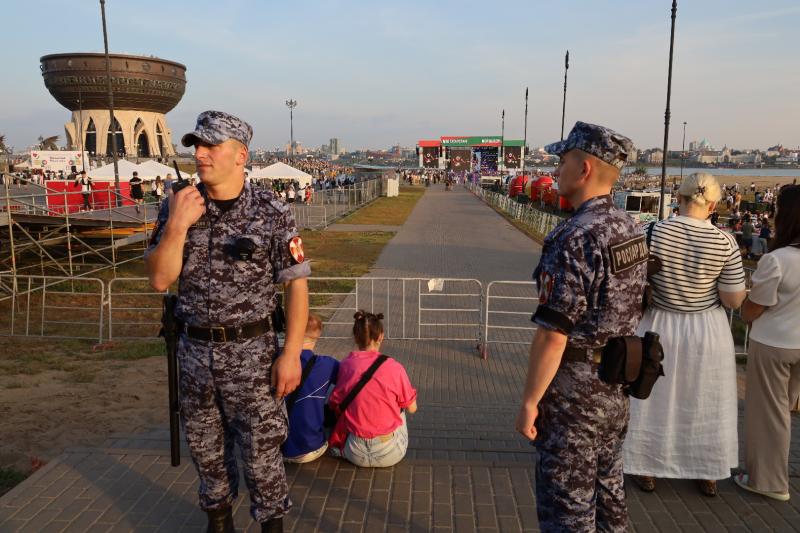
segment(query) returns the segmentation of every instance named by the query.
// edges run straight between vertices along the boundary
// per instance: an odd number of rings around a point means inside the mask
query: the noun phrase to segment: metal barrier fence
[[[325,277],[309,279],[310,309],[322,316],[325,325],[324,338],[352,338],[353,314],[359,309],[384,315],[384,326],[386,338],[391,339],[468,340],[479,341],[481,320],[483,291],[481,282],[473,279],[375,278],[348,278]]]
[[[492,281],[485,286],[476,279],[427,278],[313,277],[309,279],[310,309],[322,316],[325,327],[323,338],[351,338],[354,311],[361,309],[375,313],[383,313],[386,338],[412,340],[475,340],[484,358],[488,357],[490,346],[500,344],[529,345],[536,327],[529,319],[539,303],[535,282]],[[101,340],[155,338],[160,327],[161,293],[151,290],[147,278],[114,278],[105,284],[101,279],[48,276],[30,276],[1,274],[0,282],[0,336],[28,336]],[[728,311],[733,338],[744,339],[736,347],[736,355],[746,355],[749,341],[749,329],[737,311]]]
[[[137,278],[114,278],[108,282],[107,298],[108,314],[108,339],[130,339],[153,338],[157,336],[161,326],[162,298],[165,293],[155,291],[151,288],[148,278],[139,277]]]
[[[477,196],[482,199],[488,204],[493,206],[499,209],[514,219],[521,222],[534,232],[543,237],[547,235],[563,218],[556,214],[547,212],[534,207],[530,204],[522,204],[503,194],[496,193],[483,188],[473,183],[469,183],[465,186]]]
[[[102,280],[95,278],[84,278],[45,276],[0,274],[0,336],[17,336],[62,338],[102,340],[104,324],[104,302],[105,288]]]
[[[483,333],[483,343],[480,348],[484,358],[488,357],[489,344],[506,344],[529,345],[537,328],[530,320],[538,304],[538,294],[535,282],[495,281],[489,283],[486,288]],[[732,337],[742,339],[740,344],[735,343],[735,356],[747,356],[749,342],[749,325],[742,320],[740,310],[727,310]],[[753,269],[745,268],[748,287]]]
[[[303,202],[303,189],[298,190],[296,200],[289,206],[299,227],[311,229],[325,228],[334,221],[366,205],[384,194],[386,180],[379,178],[362,181],[339,189],[314,190],[310,202]],[[253,179],[262,186],[269,186],[269,180],[263,180]]]

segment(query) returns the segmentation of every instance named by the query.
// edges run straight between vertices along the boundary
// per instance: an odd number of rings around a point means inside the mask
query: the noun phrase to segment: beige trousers
[[[788,461],[791,433],[790,411],[800,394],[800,349],[786,349],[773,347],[751,340],[749,344],[746,375],[745,418],[745,464],[749,477],[749,485],[759,490],[782,493],[789,493]]]

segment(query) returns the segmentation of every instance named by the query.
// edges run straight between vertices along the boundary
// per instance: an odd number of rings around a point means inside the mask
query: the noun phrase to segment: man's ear
[[[587,157],[583,158],[582,165],[582,169],[581,174],[579,179],[582,181],[588,180],[589,176],[591,175],[592,169],[592,161]]]

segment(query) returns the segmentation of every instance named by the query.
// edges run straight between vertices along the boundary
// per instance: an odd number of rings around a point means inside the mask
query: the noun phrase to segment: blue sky
[[[566,127],[579,120],[605,124],[631,137],[640,148],[662,145],[669,35],[669,0],[595,0],[475,2],[378,2],[310,1],[303,2],[107,0],[106,7],[111,51],[158,56],[187,64],[187,91],[181,103],[167,116],[175,137],[192,128],[196,115],[204,109],[222,109],[241,116],[255,126],[252,146],[270,148],[286,142],[290,134],[286,98],[296,98],[295,138],[305,145],[317,146],[336,136],[345,148],[384,147],[397,143],[412,146],[418,139],[452,135],[499,135],[501,110],[506,109],[506,138],[523,138],[524,87],[530,87],[528,140],[534,146],[559,139],[564,51],[570,49]],[[796,0],[753,1],[732,0],[684,0],[679,2],[673,75],[671,149],[680,148],[682,121],[687,121],[687,140],[706,138],[716,146],[765,148],[773,144],[800,146],[800,71],[798,67],[800,6]],[[61,134],[70,114],[46,92],[37,63],[42,54],[76,51],[103,51],[98,1],[5,0],[2,9],[3,82],[0,86],[0,130],[17,149],[33,143],[39,135]]]

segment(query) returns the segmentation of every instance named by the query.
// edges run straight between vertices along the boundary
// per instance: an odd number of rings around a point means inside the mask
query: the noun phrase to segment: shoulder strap
[[[651,222],[648,226],[646,237],[646,243],[648,247],[649,249],[651,245],[651,243],[653,230],[656,223],[655,221]]]
[[[290,414],[298,398],[299,393],[306,381],[317,359],[317,355],[313,355],[303,368],[300,383],[293,393],[287,398],[286,405],[287,413]]]
[[[361,390],[372,377],[380,366],[388,359],[388,355],[381,354],[371,366],[364,372],[359,381],[348,394],[346,398],[339,404],[339,412],[343,414]]]

